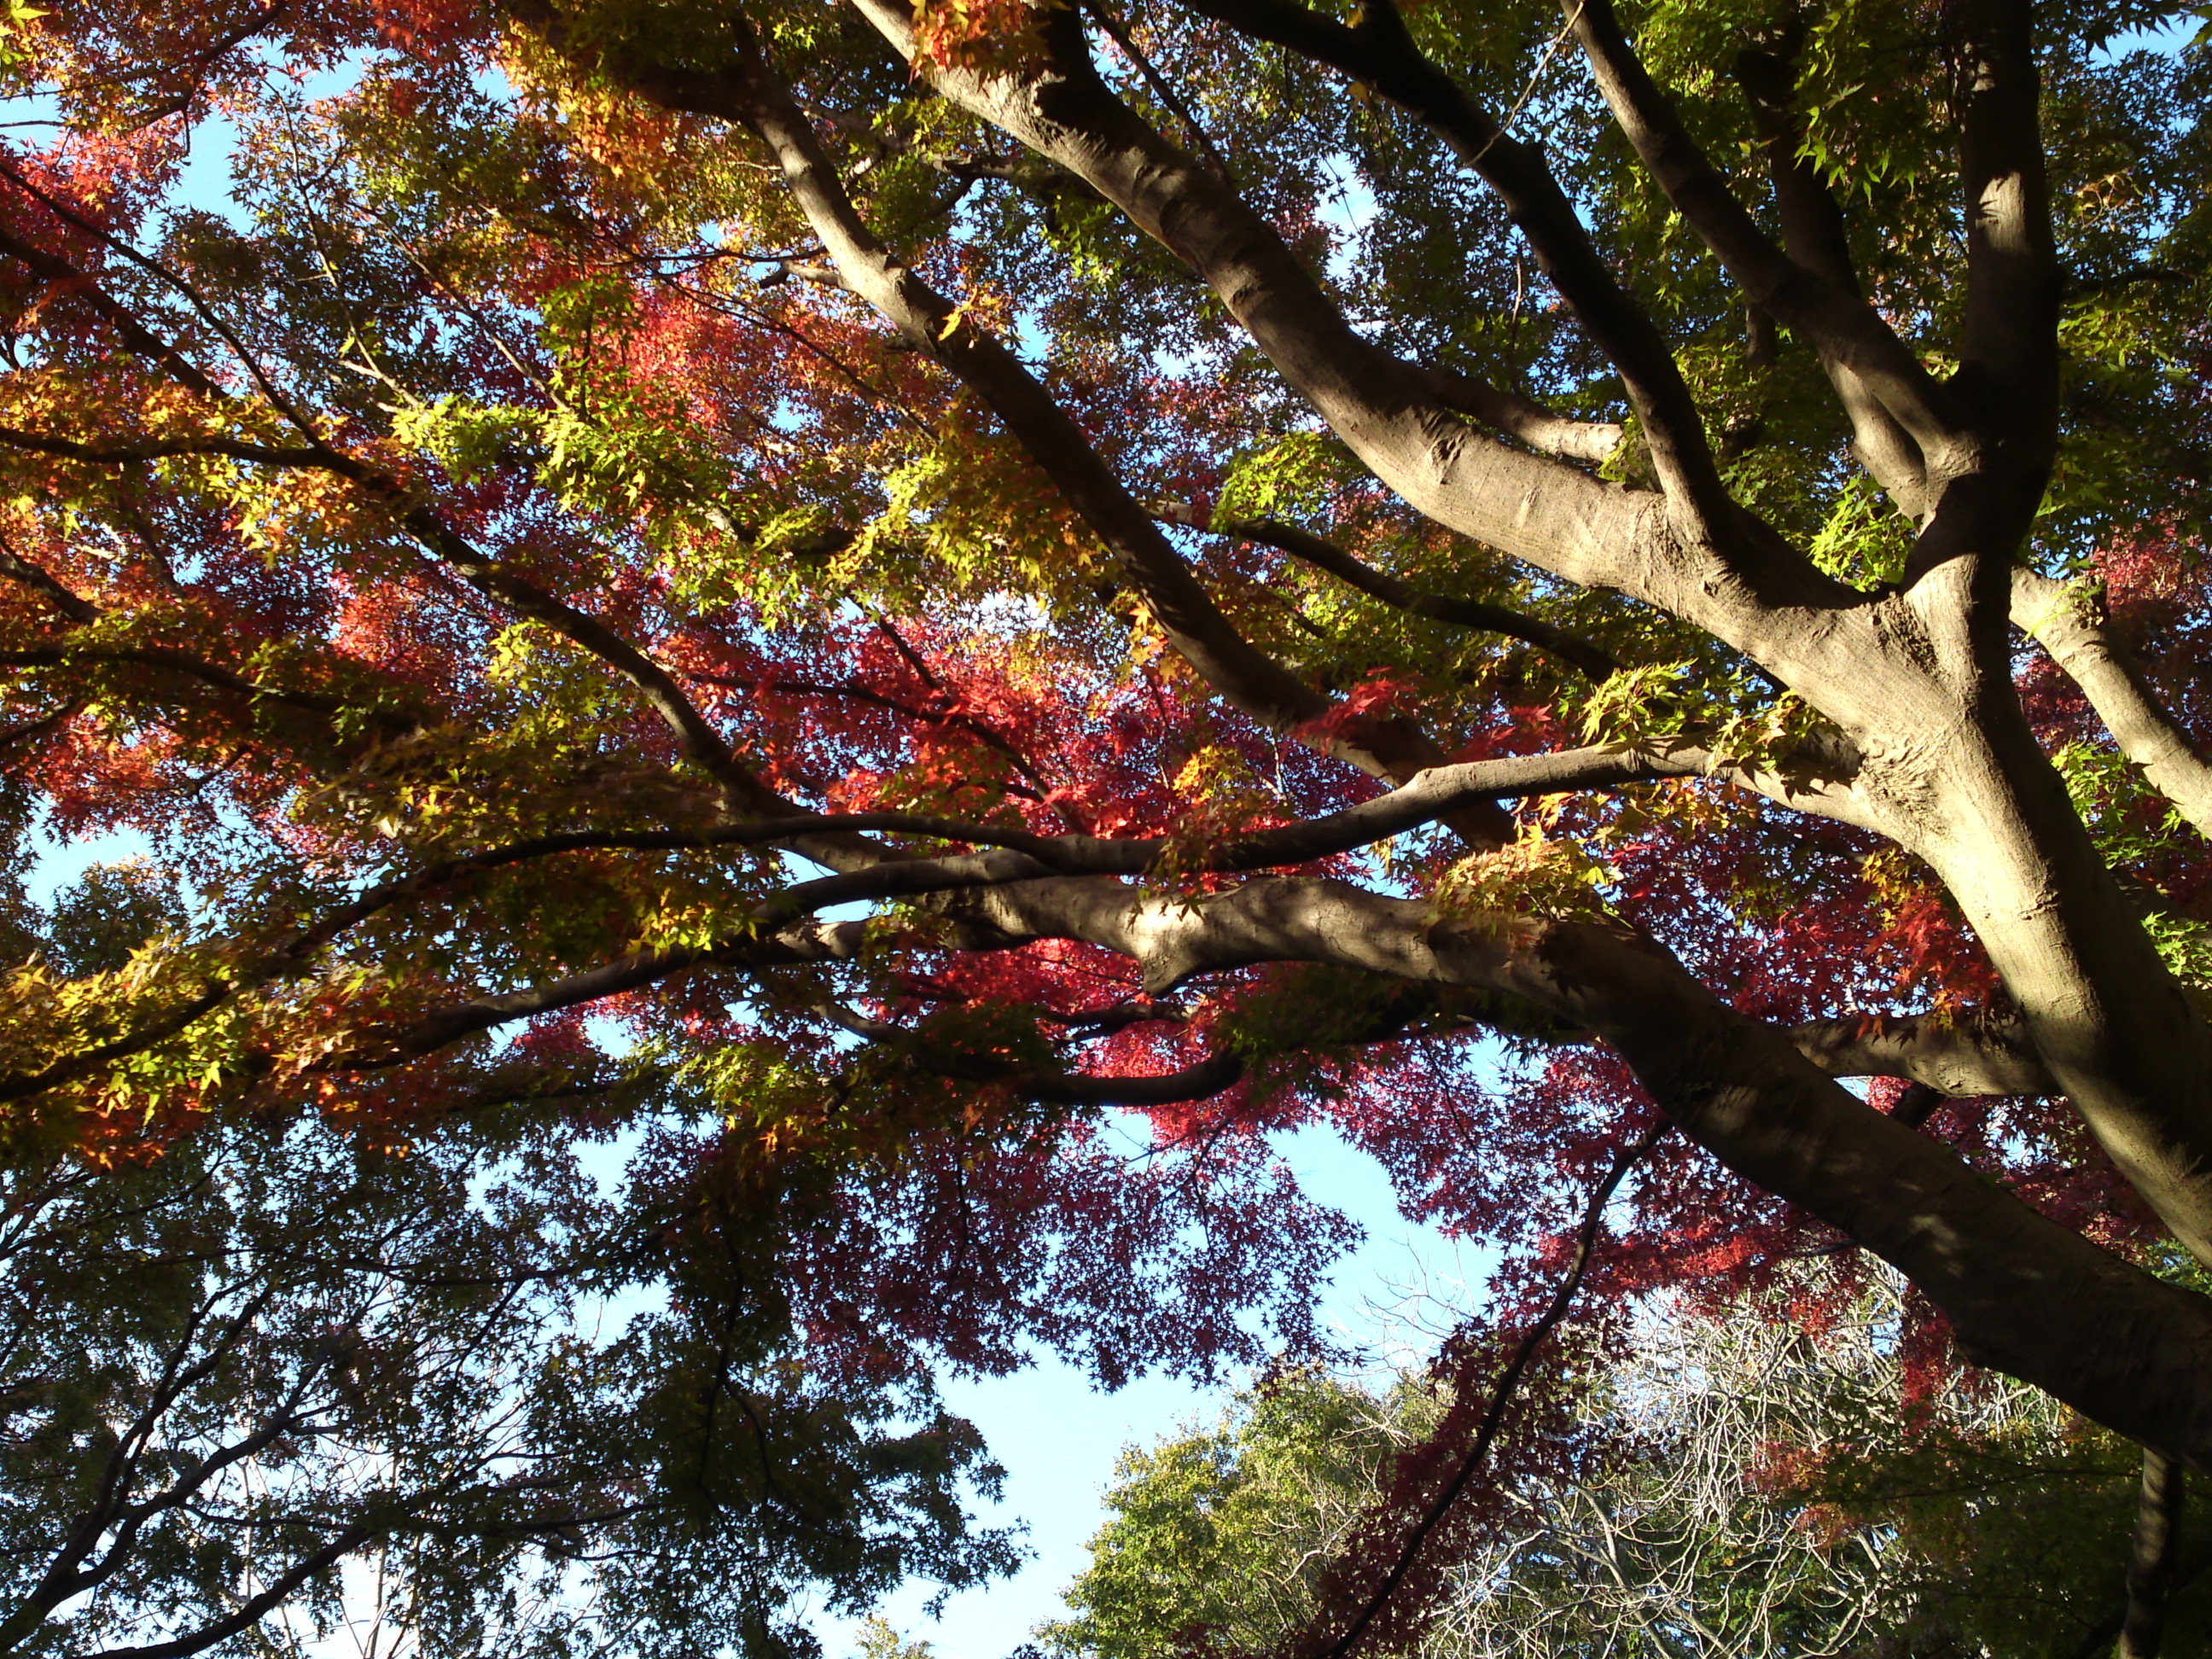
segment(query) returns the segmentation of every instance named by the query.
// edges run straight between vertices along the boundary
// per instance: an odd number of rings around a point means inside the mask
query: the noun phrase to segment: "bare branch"
[[[185,1659],[252,1629],[311,1580],[337,1565],[343,1558],[376,1537],[374,1526],[357,1521],[337,1532],[324,1544],[267,1579],[260,1591],[240,1602],[230,1613],[185,1635],[164,1642],[100,1650],[88,1659]]]
[[[1662,1117],[1617,1152],[1610,1169],[1589,1194],[1567,1266],[1541,1314],[1521,1336],[1492,1388],[1489,1401],[1464,1453],[1407,1532],[1389,1567],[1346,1624],[1321,1651],[1322,1659],[1340,1659],[1354,1651],[1372,1624],[1401,1588],[1428,1540],[1486,1462],[1522,1380],[1540,1346],[1565,1316],[1585,1275],[1609,1203],[1629,1171],[1644,1158],[1674,1125]]]

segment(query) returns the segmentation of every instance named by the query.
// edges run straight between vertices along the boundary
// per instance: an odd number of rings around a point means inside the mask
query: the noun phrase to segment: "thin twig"
[[[1631,1169],[1645,1156],[1673,1125],[1662,1117],[1622,1150],[1587,1202],[1571,1261],[1543,1314],[1524,1334],[1501,1373],[1473,1442],[1453,1475],[1420,1516],[1387,1574],[1339,1638],[1322,1651],[1319,1659],[1340,1659],[1351,1652],[1407,1578],[1419,1552],[1483,1466],[1519,1385],[1540,1346],[1564,1318],[1585,1274],[1607,1204]]]
[[[1507,137],[1513,122],[1533,99],[1543,76],[1580,21],[1586,0],[1578,0],[1565,22],[1545,48],[1522,92],[1498,122],[1493,133],[1466,163],[1470,171],[1478,166],[1492,148]]]
[[[1200,150],[1220,178],[1226,181],[1233,178],[1226,158],[1201,123],[1164,76],[1136,46],[1125,27],[1102,0],[1086,0],[1085,9],[1098,23],[1101,28],[1133,65],[1152,90],[1183,125]]]

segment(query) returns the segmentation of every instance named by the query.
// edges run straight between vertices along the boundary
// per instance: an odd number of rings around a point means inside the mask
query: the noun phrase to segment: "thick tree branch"
[[[847,902],[943,895],[1054,875],[1143,876],[1177,851],[1165,840],[1043,836],[923,815],[879,813],[836,816],[796,814],[696,831],[583,831],[540,837],[439,861],[376,886],[276,945],[252,969],[212,984],[186,1003],[121,1038],[61,1058],[39,1071],[0,1076],[0,1101],[29,1097],[81,1079],[171,1038],[246,987],[268,983],[299,969],[345,933],[393,907],[418,900],[475,875],[584,851],[684,852],[731,846],[871,846],[863,835],[898,832],[1000,848],[1000,852],[925,859],[884,849],[866,864],[786,890],[762,903],[756,933],[707,951],[643,952],[532,990],[466,1000],[326,1062],[331,1070],[359,1064],[389,1065],[501,1024],[631,990],[702,965],[771,965],[841,958],[854,947],[850,929],[785,927],[804,914]],[[1701,750],[1599,747],[1437,768],[1388,795],[1307,823],[1232,837],[1206,850],[1200,867],[1236,872],[1311,862],[1455,816],[1472,804],[1699,773],[1706,758]]]
[[[1073,936],[1132,957],[1155,993],[1195,975],[1265,961],[1320,960],[1404,979],[1487,988],[1606,1040],[1673,1119],[1737,1173],[1818,1215],[1899,1267],[1946,1314],[1972,1357],[2033,1382],[2121,1432],[2202,1467],[2212,1462],[2212,1408],[2200,1382],[2212,1358],[2212,1302],[2159,1282],[2042,1216],[1984,1179],[1947,1148],[1874,1110],[1807,1061],[1784,1033],[1730,1011],[1658,947],[1593,924],[1489,917],[1452,921],[1425,904],[1383,897],[1333,882],[1278,878],[1192,904],[1063,878],[980,893],[970,902],[1010,939]]]
[[[1800,1052],[1828,1075],[1839,1078],[1899,1077],[1938,1091],[1946,1097],[2057,1094],[2062,1091],[2038,1054],[2025,1024],[2015,1014],[1976,1011],[1948,1015],[1846,1016],[1808,1022],[1791,1030],[1790,1039]]]
[[[1319,961],[1403,980],[1487,989],[1611,1043],[1670,1116],[1734,1170],[1820,1216],[1899,1267],[1946,1313],[1972,1355],[2034,1382],[2127,1435],[2199,1465],[2212,1463],[2212,1407],[2199,1383],[2212,1358],[2212,1305],[2130,1267],[1991,1186],[1944,1147],[1867,1108],[1800,1054],[1787,1035],[1734,1013],[1657,947],[1603,926],[1525,916],[1454,915],[1426,902],[1385,897],[1335,881],[1274,877],[1207,898],[1146,893],[1096,878],[1054,877],[970,890],[962,909],[1006,945],[1054,937],[1085,940],[1129,957],[1155,994],[1194,976],[1269,961]],[[325,1064],[350,1069],[395,1063],[506,1021],[594,1000],[692,968],[833,960],[856,949],[860,928],[842,923],[735,941],[710,951],[649,953],[532,990],[480,999],[381,1032],[369,1032]]]
[[[1840,291],[1863,300],[1841,210],[1816,165],[1802,153],[1804,126],[1794,107],[1794,59],[1800,42],[1794,40],[1786,53],[1751,49],[1739,54],[1735,68],[1760,133],[1787,254],[1791,260]],[[1876,386],[1823,334],[1809,336],[1852,428],[1854,453],[1905,516],[1918,523],[1929,508],[1927,465],[1919,444],[1884,402]]]
[[[1244,1061],[1234,1054],[1219,1054],[1171,1073],[1134,1076],[1094,1076],[1071,1073],[1051,1078],[1018,1079],[1010,1085],[1026,1098],[1053,1104],[1111,1106],[1157,1106],[1206,1099],[1222,1093],[1243,1079],[1247,1069]]]
[[[2030,36],[2029,0],[1964,0],[1952,9],[1962,105],[1960,166],[1968,247],[1966,313],[1959,370],[1948,384],[1972,417],[1962,440],[1940,456],[1925,445],[1930,463],[1931,508],[1905,563],[1904,584],[1949,665],[1949,678],[1977,703],[1976,716],[1993,732],[2013,721],[2006,619],[2014,555],[2032,530],[2056,454],[2060,356],[2057,331],[2063,282],[2054,250],[2039,120],[2039,82]]]
[[[1900,1268],[1945,1312],[1972,1355],[2040,1386],[2121,1432],[2202,1466],[2212,1463],[2212,1409],[2198,1383],[2212,1357],[2212,1304],[2130,1267],[1989,1184],[1945,1147],[1874,1111],[1807,1061],[1785,1034],[1735,1014],[1658,948],[1601,926],[1522,917],[1452,917],[1424,902],[1389,898],[1326,879],[1267,878],[1205,900],[1133,892],[1115,883],[1061,876],[974,890],[963,906],[1006,944],[1053,937],[1082,939],[1129,957],[1155,994],[1199,975],[1271,961],[1317,961],[1417,981],[1486,988],[1610,1042],[1673,1119],[1736,1171],[1824,1218]],[[349,1052],[342,1065],[391,1063],[507,1019],[590,1000],[693,966],[827,959],[851,950],[850,937],[825,929],[693,956],[638,958],[549,987],[452,1009]]]
[[[1427,392],[1416,372],[1360,337],[1267,224],[1210,173],[1168,143],[1111,95],[1085,58],[1012,76],[988,78],[957,69],[930,72],[939,90],[1084,179],[1198,272],[1251,333],[1256,343],[1365,461],[1418,506],[1447,498],[1462,504],[1457,527],[1492,545],[1586,582],[1625,586],[1644,540],[1653,498],[1602,483],[1572,468],[1525,454],[1471,432]],[[912,15],[891,0],[861,0],[858,9],[904,56],[912,57]]]
[[[1915,1128],[1920,1127],[1952,1097],[1943,1091],[1925,1084],[1915,1082],[1909,1085],[1892,1106],[1889,1114],[1893,1120]]]
[[[1366,83],[1427,125],[1502,198],[1543,270],[1620,375],[1644,428],[1654,464],[1678,513],[1712,534],[1730,527],[1739,515],[1722,484],[1700,411],[1658,326],[1604,262],[1538,148],[1511,138],[1498,121],[1414,45],[1391,0],[1368,6],[1358,27],[1349,27],[1290,0],[1194,0],[1194,9],[1244,33],[1279,43]]]
[[[1959,427],[1945,393],[1912,353],[1856,290],[1791,258],[1769,239],[1684,127],[1672,101],[1651,78],[1620,27],[1609,0],[1564,0],[1571,28],[1621,129],[1662,192],[1716,255],[1751,301],[1815,346],[1823,361],[1869,390],[1924,450],[1949,443]]]
[[[2198,833],[2212,839],[2212,769],[2159,698],[2142,668],[2105,615],[2100,595],[2087,584],[2059,582],[2022,567],[2012,572],[2011,618],[2015,624],[2040,644],[2083,693],[2123,753]]]
[[[848,815],[792,815],[699,830],[577,831],[534,838],[447,859],[378,885],[288,940],[275,955],[286,966],[298,963],[373,915],[479,874],[583,851],[686,852],[731,847],[792,846],[816,838],[893,833],[1000,848],[1027,862],[987,862],[973,854],[933,859],[901,857],[794,886],[763,902],[760,917],[792,916],[838,903],[991,885],[1044,874],[1140,876],[1189,853],[1164,838],[1107,839],[1082,835],[1052,836],[930,815],[880,812]],[[1705,752],[1692,746],[1594,745],[1588,748],[1449,765],[1425,771],[1400,788],[1347,809],[1289,826],[1231,836],[1202,851],[1195,864],[1200,869],[1233,873],[1314,862],[1446,819],[1471,803],[1614,787],[1638,781],[1701,774],[1711,762]]]
[[[1963,561],[1969,573],[1964,592],[1952,598],[1973,634],[1980,670],[1992,683],[2005,673],[2005,586],[2015,550],[2031,531],[2057,450],[2061,355],[2057,336],[2063,280],[2055,248],[2040,131],[2039,80],[2033,48],[2030,0],[1962,0],[1951,9],[1962,112],[1960,159],[1967,247],[1966,290],[1959,369],[1949,386],[1971,412],[1971,439],[1942,458],[1930,452],[1933,511],[1906,563],[1908,587],[1952,560]]]
[[[2064,276],[2057,257],[2040,128],[2039,76],[2034,58],[2031,0],[1960,0],[1953,13],[1961,24],[1959,72],[1964,83],[1960,155],[1967,244],[1967,283],[1959,381],[1985,402],[1986,417],[2002,430],[2039,477],[2056,441],[2060,354],[2057,337]]]
[[[547,836],[446,860],[377,887],[289,939],[266,959],[251,982],[264,982],[301,964],[346,931],[392,906],[421,897],[463,877],[565,854],[593,850],[681,851],[728,845],[790,845],[889,830],[1000,845],[1000,851],[925,859],[898,855],[787,889],[760,905],[755,931],[705,949],[644,951],[540,987],[467,1000],[408,1023],[374,1030],[320,1064],[323,1070],[391,1065],[501,1024],[639,988],[700,966],[766,966],[842,959],[858,947],[856,924],[797,925],[797,917],[843,902],[952,894],[1061,878],[1146,874],[1175,852],[1167,841],[1044,836],[919,815],[880,813],[836,817],[799,815],[698,832],[609,831]],[[1603,747],[1438,768],[1388,795],[1310,823],[1231,838],[1209,849],[1200,867],[1230,872],[1313,861],[1448,817],[1471,800],[1510,798],[1697,773],[1705,757],[1696,750],[1662,751]],[[61,1060],[39,1073],[0,1079],[0,1099],[24,1097],[88,1074],[108,1060],[138,1053],[181,1030],[239,988],[228,981],[130,1037]],[[1096,886],[1099,902],[1121,904],[1131,890],[1110,881]]]
[[[754,53],[742,74],[721,77],[708,95],[684,100],[683,88],[641,76],[641,89],[672,106],[700,108],[754,131],[779,161],[792,194],[847,280],[911,342],[927,350],[981,394],[1084,520],[1104,539],[1176,647],[1219,693],[1274,731],[1284,732],[1324,718],[1329,701],[1252,645],[1233,628],[1054,398],[1004,346],[895,258],[861,221],[815,137],[763,58]]]
[[[2143,1455],[2138,1504],[2127,1573],[2127,1602],[2116,1659],[2158,1659],[2177,1565],[2186,1478],[2181,1462],[2161,1451],[2146,1449]]]
[[[1461,412],[1541,453],[1599,465],[1613,456],[1626,433],[1618,422],[1581,420],[1565,416],[1536,400],[1511,391],[1494,387],[1457,371],[1414,368],[1408,371],[1415,382],[1444,406]]]
[[[1045,66],[988,76],[957,68],[927,70],[939,91],[1079,175],[1201,275],[1293,387],[1304,394],[1358,458],[1410,504],[1442,525],[1583,586],[1613,587],[1711,631],[1820,703],[1844,687],[1864,688],[1869,645],[1849,615],[1865,598],[1820,573],[1753,521],[1736,514],[1717,544],[1671,524],[1662,497],[1602,483],[1576,469],[1492,443],[1455,420],[1425,392],[1420,375],[1356,332],[1268,225],[1212,175],[1145,125],[1101,82],[1076,33],[1048,21],[1055,54]],[[911,15],[896,0],[851,0],[876,28],[911,58]]]

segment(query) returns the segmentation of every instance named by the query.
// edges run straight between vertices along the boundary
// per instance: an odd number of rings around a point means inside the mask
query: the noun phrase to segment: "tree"
[[[829,1584],[857,1609],[918,1571],[960,1584],[1006,1568],[1009,1540],[966,1527],[957,1495],[963,1480],[993,1481],[972,1431],[904,1389],[825,1387],[794,1367],[772,1312],[729,1304],[691,1320],[637,1291],[667,1279],[669,1251],[634,1237],[656,1206],[623,1206],[599,1194],[585,1145],[517,1108],[410,1146],[362,1146],[295,1123],[210,1125],[143,1165],[100,1171],[70,1159],[13,1171],[3,1189],[6,1296],[0,1314],[0,1652],[106,1658],[206,1652],[389,1652],[516,1656],[781,1649],[795,1592]]]
[[[931,1659],[932,1646],[925,1642],[910,1642],[901,1637],[895,1628],[879,1618],[872,1617],[864,1622],[857,1650],[858,1659]]]
[[[1970,1654],[2021,1659],[2107,1652],[2124,1619],[2126,1539],[2136,1506],[2134,1449],[2015,1382],[1955,1377],[1934,1398],[1911,1399],[1892,1338],[1904,1310],[1894,1284],[1876,1279],[1842,1320],[1814,1333],[1770,1304],[1805,1287],[1799,1278],[1715,1311],[1660,1297],[1591,1389],[1607,1420],[1608,1456],[1562,1482],[1538,1482],[1510,1493],[1510,1521],[1486,1547],[1452,1565],[1439,1613],[1418,1650],[1427,1659],[1557,1659],[1568,1655]],[[1089,1566],[1068,1593],[1073,1617],[1042,1631],[1050,1650],[1087,1659],[1165,1659],[1193,1651],[1264,1651],[1310,1625],[1329,1559],[1379,1495],[1395,1456],[1429,1431],[1440,1402],[1425,1378],[1409,1375],[1381,1395],[1310,1370],[1277,1376],[1243,1395],[1219,1422],[1125,1454]],[[2180,1565],[2168,1632],[2175,1651],[2197,1651],[2208,1602],[2201,1539]]]
[[[880,0],[305,0],[134,9],[64,0],[5,13],[4,76],[30,120],[0,157],[0,627],[11,834],[137,829],[156,853],[47,924],[12,895],[0,1081],[15,1167],[141,1168],[235,1124],[422,1146],[528,1102],[555,1136],[625,1133],[679,1348],[743,1322],[748,1364],[799,1368],[835,1402],[1058,1346],[1110,1384],[1144,1365],[1205,1370],[1312,1342],[1310,1289],[1347,1231],[1271,1165],[1268,1131],[1324,1120],[1389,1164],[1407,1206],[1507,1252],[1492,1306],[1446,1346],[1453,1401],[1353,1534],[1302,1642],[1331,1656],[1410,1637],[1515,1486],[1590,1454],[1573,1391],[1651,1286],[1753,1287],[1793,1255],[1880,1257],[1914,1286],[1900,1342],[1923,1382],[1964,1353],[2148,1447],[2134,1646],[2153,1644],[2180,1468],[2212,1458],[2212,1305],[2175,1277],[2168,1243],[2212,1258],[2212,1035],[2201,1008],[2212,772],[2204,762],[2207,58],[2160,4],[1726,0],[1311,9],[1294,0],[1085,7]],[[787,1539],[794,1572],[867,1582]],[[1522,1057],[1502,1085],[1486,1077],[1485,1031]]]

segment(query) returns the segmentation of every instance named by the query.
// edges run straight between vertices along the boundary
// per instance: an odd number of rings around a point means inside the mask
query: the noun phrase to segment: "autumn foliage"
[[[1957,1386],[1966,1350],[2188,1462],[2212,1455],[2212,1386],[2169,1357],[2096,1358],[2012,1290],[2047,1248],[2054,1306],[2140,1295],[2130,1330],[2200,1341],[2183,1246],[2197,1242],[2197,1086],[2101,1070],[2136,1027],[2072,1042],[2074,1009],[2202,1032],[2179,987],[2212,980],[2202,763],[2208,703],[2205,60],[2155,5],[1806,5],[1738,0],[1314,10],[1282,0],[1164,7],[380,0],[135,7],[52,0],[0,13],[0,70],[27,120],[0,143],[0,748],[16,854],[109,836],[132,849],[40,908],[15,891],[0,1001],[0,1150],[13,1170],[137,1181],[239,1133],[328,1137],[368,1157],[628,1169],[630,1212],[579,1224],[674,1313],[662,1354],[768,1413],[848,1413],[851,1490],[904,1492],[937,1541],[908,1557],[806,1550],[808,1506],[761,1547],[862,1602],[905,1570],[981,1574],[996,1544],[957,1541],[963,1431],[905,1466],[865,1426],[927,1409],[932,1377],[1069,1355],[1103,1384],[1327,1355],[1310,1310],[1351,1224],[1297,1192],[1270,1138],[1319,1125],[1384,1166],[1407,1212],[1499,1253],[1487,1303],[1437,1362],[1449,1406],[1396,1458],[1298,1643],[1315,1654],[1407,1643],[1522,1482],[1568,1480],[1611,1455],[1583,1394],[1650,1292],[1778,1309],[1816,1334],[1864,1295],[1870,1249],[1917,1280],[1895,1340],[1906,1400]],[[1953,226],[1961,193],[2002,144],[2033,148],[2023,277]],[[768,1437],[706,1516],[782,1503]],[[773,1571],[735,1622],[763,1652],[794,1635]],[[1972,858],[2013,834],[2056,874],[1981,878]],[[2063,939],[2001,932],[2039,890]],[[1955,690],[1940,718],[1884,687]]]

